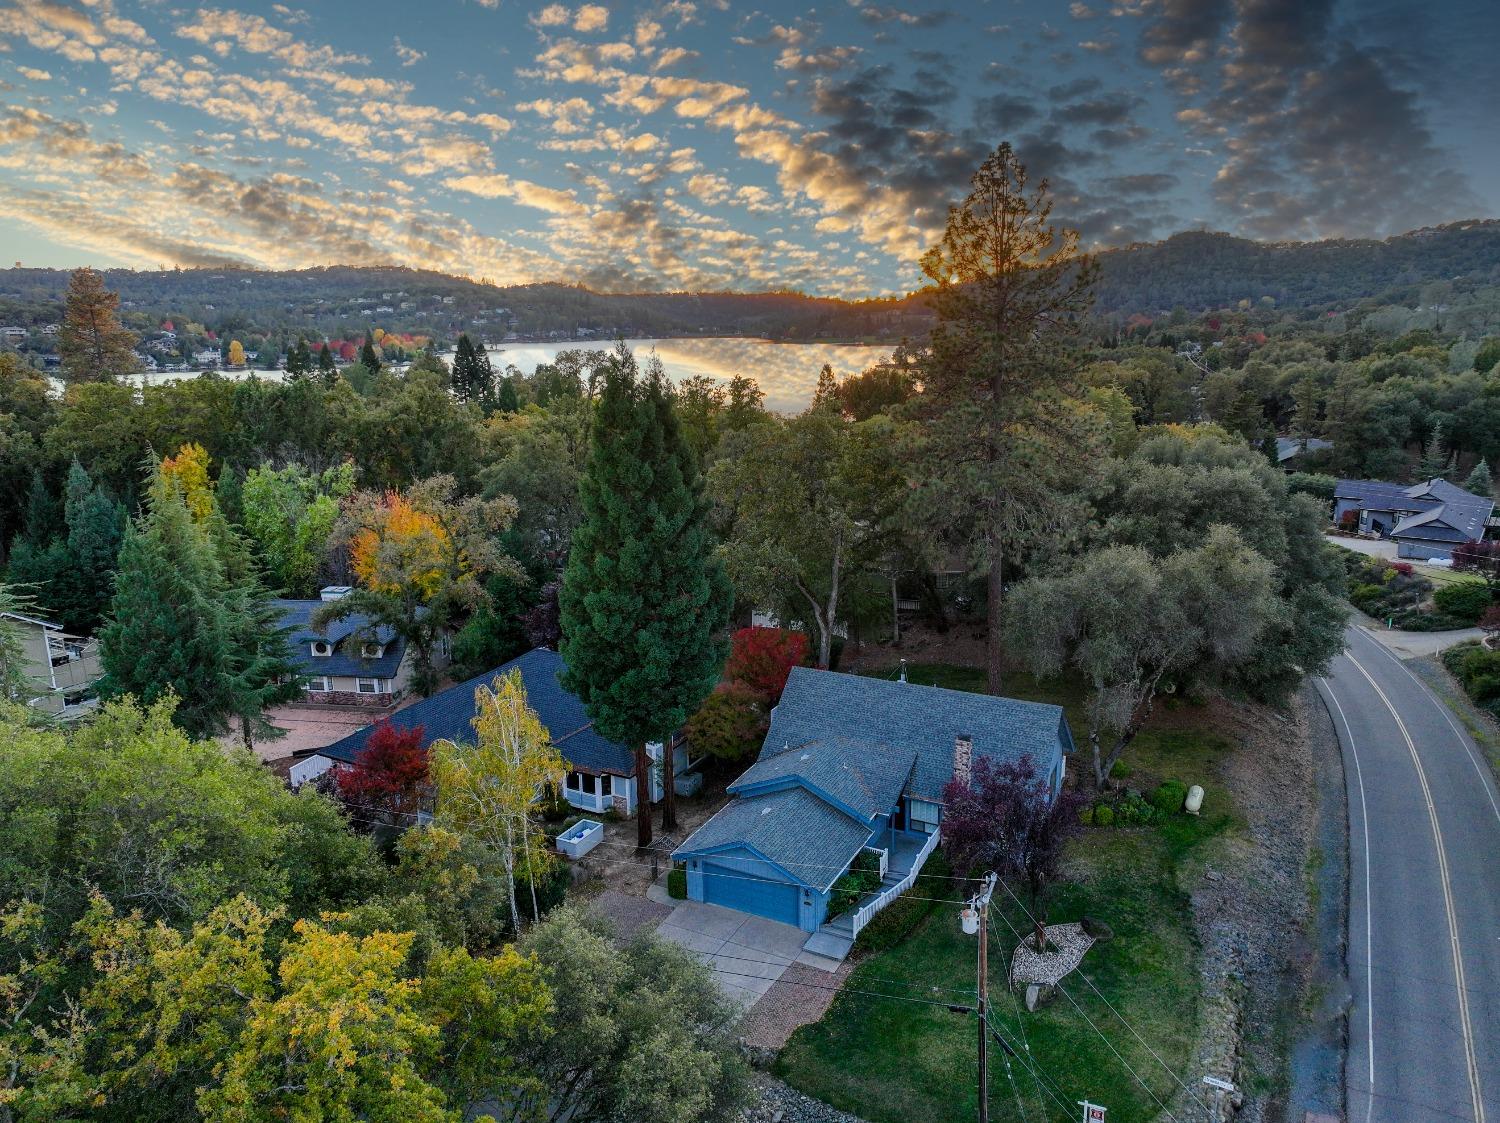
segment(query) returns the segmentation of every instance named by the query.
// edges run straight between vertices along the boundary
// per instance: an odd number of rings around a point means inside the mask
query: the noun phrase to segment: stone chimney
[[[954,778],[966,786],[970,783],[972,772],[972,755],[973,749],[971,736],[967,734],[957,734],[954,743],[953,772]]]

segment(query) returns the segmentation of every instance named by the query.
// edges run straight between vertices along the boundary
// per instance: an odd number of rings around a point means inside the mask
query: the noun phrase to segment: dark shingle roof
[[[963,734],[971,737],[974,755],[1012,761],[1028,755],[1045,771],[1058,753],[1073,750],[1073,741],[1060,706],[800,667],[793,669],[759,756],[762,761],[795,746],[817,741],[835,741],[911,751],[917,759],[908,790],[919,797],[937,800],[952,775],[954,741]]]
[[[681,845],[676,854],[699,853],[720,847],[747,846],[803,882],[820,890],[827,889],[871,837],[871,827],[859,822],[803,788],[788,788],[764,795],[736,798],[718,812]]]
[[[529,705],[537,714],[564,758],[575,768],[625,775],[635,772],[632,750],[605,739],[595,731],[580,699],[563,688],[557,677],[565,667],[560,654],[539,647],[505,664],[395,712],[388,721],[395,727],[410,729],[421,725],[428,743],[441,739],[472,741],[475,689],[514,669],[520,670]],[[330,759],[349,762],[363,749],[371,730],[369,726],[317,751]]]
[[[1337,498],[1357,500],[1364,508],[1404,513],[1389,535],[1393,538],[1407,537],[1448,541],[1459,541],[1480,538],[1495,505],[1491,499],[1474,495],[1440,477],[1413,485],[1403,485],[1382,481],[1341,479],[1336,483],[1335,494]]]
[[[327,603],[321,600],[279,599],[272,602],[279,613],[281,626],[289,630],[287,641],[290,657],[304,673],[317,676],[395,677],[405,651],[405,641],[388,626],[376,624],[368,618],[358,614],[330,622],[323,630],[312,626],[313,614]],[[360,654],[361,645],[369,640],[384,645],[380,658],[364,659]],[[325,641],[334,645],[333,654],[327,657],[315,656],[310,652],[313,641]]]
[[[1301,438],[1277,437],[1277,456],[1278,462],[1283,462],[1303,452]],[[1333,443],[1325,439],[1309,438],[1306,442],[1307,452],[1331,449]]]
[[[916,759],[913,749],[866,745],[841,738],[799,745],[760,759],[727,789],[733,794],[752,786],[800,779],[871,821],[891,811],[906,785]]]

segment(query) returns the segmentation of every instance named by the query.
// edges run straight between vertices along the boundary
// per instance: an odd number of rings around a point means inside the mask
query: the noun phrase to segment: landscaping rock
[[[1054,986],[1079,966],[1086,952],[1094,941],[1077,922],[1047,926],[1045,944],[1048,949],[1039,955],[1035,950],[1031,933],[1027,933],[1015,950],[1012,960],[1010,978],[1013,986],[1019,987],[1031,984],[1044,984]]]
[[[864,1123],[859,1118],[806,1095],[771,1077],[758,1073],[753,1076],[751,1104],[742,1111],[740,1118],[743,1123]]]
[[[1031,984],[1026,988],[1025,1001],[1025,1006],[1028,1012],[1034,1012],[1054,1000],[1056,991],[1053,986],[1046,984]]]
[[[1108,923],[1096,917],[1085,915],[1081,921],[1081,926],[1084,933],[1091,937],[1097,942],[1103,942],[1112,939],[1114,935],[1112,928]]]

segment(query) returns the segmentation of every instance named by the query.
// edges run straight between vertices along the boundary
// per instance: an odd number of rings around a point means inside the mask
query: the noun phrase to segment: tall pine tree
[[[380,373],[382,367],[380,354],[377,350],[372,336],[367,336],[359,352],[359,363],[366,368],[372,378]]]
[[[288,349],[286,365],[286,375],[289,380],[299,380],[307,377],[313,369],[313,363],[312,356],[305,337],[299,339],[296,345]]]
[[[722,639],[732,600],[731,587],[713,552],[699,472],[681,436],[659,364],[641,381],[632,355],[622,344],[607,364],[580,495],[584,520],[574,535],[561,593],[562,651],[567,667],[563,685],[580,696],[597,730],[607,738],[633,746],[638,794],[638,845],[648,847],[652,837],[650,818],[651,769],[645,743],[659,739],[666,745],[718,679],[726,650]],[[667,830],[673,826],[670,802],[665,810]]]
[[[138,337],[121,325],[118,315],[119,294],[106,289],[102,273],[87,267],[72,272],[65,298],[64,317],[57,339],[63,378],[67,383],[110,381],[139,369],[140,361],[133,349]]]
[[[99,690],[105,697],[130,694],[148,705],[173,692],[180,702],[173,720],[192,736],[205,737],[224,733],[239,704],[236,676],[234,632],[222,568],[207,533],[193,521],[178,484],[154,469],[146,512],[127,530],[120,554],[117,587],[108,622],[100,635],[100,653],[104,674]]]
[[[318,370],[320,378],[324,385],[331,386],[337,382],[337,370],[331,346],[325,341],[318,354]]]
[[[451,371],[451,382],[454,393],[458,400],[466,402],[474,400],[478,397],[481,384],[477,350],[465,332],[458,339]]]

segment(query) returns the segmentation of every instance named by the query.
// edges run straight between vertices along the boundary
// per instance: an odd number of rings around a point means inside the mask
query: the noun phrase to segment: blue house
[[[477,687],[490,685],[497,677],[519,670],[530,706],[536,713],[569,767],[562,794],[574,806],[598,813],[612,809],[625,816],[635,814],[638,802],[633,753],[629,747],[606,739],[595,728],[580,699],[563,688],[558,678],[566,666],[560,654],[539,647],[497,667],[394,712],[387,721],[401,730],[421,727],[427,744],[444,739],[461,743],[473,740],[474,696]],[[294,787],[332,768],[349,767],[366,746],[374,726],[366,726],[292,765],[289,776]],[[674,763],[683,775],[692,767],[684,742],[673,739]],[[659,770],[653,769],[652,800],[662,798]],[[648,744],[648,756],[660,760],[661,744]]]
[[[1419,560],[1451,559],[1453,548],[1469,540],[1482,539],[1494,510],[1493,500],[1473,494],[1442,479],[1436,478],[1410,486],[1380,481],[1340,479],[1336,485],[1333,518],[1338,525],[1347,512],[1356,512],[1358,530],[1397,542],[1397,556]]]
[[[1072,737],[1061,707],[801,667],[793,669],[756,762],[727,789],[734,798],[673,852],[686,867],[688,898],[766,917],[818,934],[807,949],[841,957],[873,913],[910,886],[940,837],[944,787],[955,778],[968,780],[975,758],[1013,761],[1028,756],[1055,794],[1060,790]],[[883,878],[881,892],[855,909],[824,925],[833,885],[865,849],[875,852]]]

